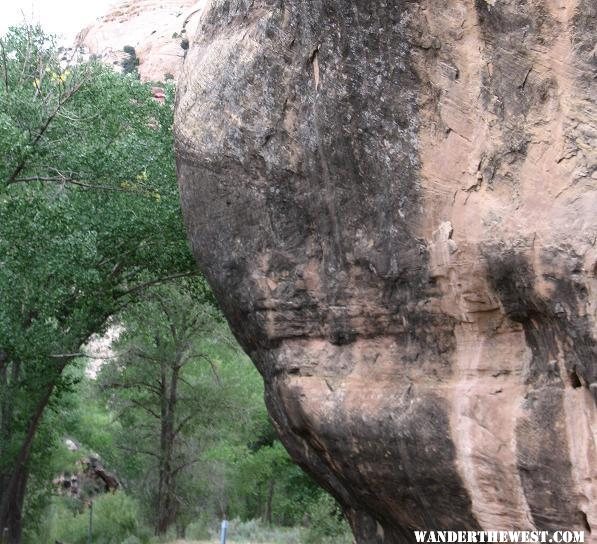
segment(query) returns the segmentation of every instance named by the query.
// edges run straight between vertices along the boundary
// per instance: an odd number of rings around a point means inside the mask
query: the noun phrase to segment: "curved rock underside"
[[[183,207],[193,249],[239,340],[264,376],[268,409],[291,456],[341,501],[359,543],[412,542],[412,529],[576,529],[597,532],[597,458],[595,436],[596,362],[597,184],[595,169],[595,105],[591,98],[595,61],[595,4],[589,0],[421,0],[417,2],[373,0],[214,0],[206,2],[180,80],[176,124],[177,157]]]

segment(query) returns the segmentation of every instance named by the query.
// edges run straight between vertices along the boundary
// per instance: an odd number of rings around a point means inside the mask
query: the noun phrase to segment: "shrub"
[[[121,544],[143,544],[141,540],[136,536],[132,535],[131,535],[121,542],[123,543]]]
[[[139,60],[136,54],[135,48],[131,46],[127,45],[122,49],[127,56],[122,60],[121,65],[123,69],[123,74],[131,74],[138,75],[137,69],[139,65]]]
[[[304,531],[303,540],[303,544],[351,544],[353,541],[352,534],[348,525],[344,518],[340,508],[334,499],[326,493],[322,493],[316,502],[311,504],[307,513],[309,520],[309,527]]]
[[[187,526],[186,531],[186,537],[191,540],[207,540],[211,537],[210,528],[217,524],[206,512]]]
[[[127,544],[141,544],[141,540],[137,538],[138,524],[138,505],[134,500],[122,492],[101,496],[94,500],[93,509],[93,544],[120,544],[126,540]],[[85,509],[82,513],[73,512],[64,501],[59,501],[53,508],[49,542],[53,542],[57,540],[71,544],[86,544],[89,519],[89,510]],[[136,540],[130,538],[135,536]]]

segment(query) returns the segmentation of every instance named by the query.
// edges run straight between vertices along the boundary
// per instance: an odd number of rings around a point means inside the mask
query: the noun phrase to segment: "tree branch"
[[[122,445],[117,445],[118,448],[131,453],[138,454],[143,454],[155,457],[159,459],[159,454],[147,450],[143,450],[132,448]]]
[[[77,352],[73,353],[52,354],[47,357],[54,359],[74,358],[83,357],[93,359],[109,360],[117,357],[115,355],[111,356],[105,356],[90,354],[82,352]]]
[[[111,382],[113,383],[108,383],[104,385],[105,388],[124,389],[142,388],[146,388],[151,391],[156,395],[160,395],[161,392],[159,388],[148,383],[144,382],[139,382],[123,383]]]
[[[143,405],[141,402],[134,399],[128,399],[133,405],[143,410],[144,410],[154,417],[159,420],[161,419],[161,416],[157,414],[157,413],[147,406]]]
[[[86,183],[72,178],[56,176],[55,177],[49,176],[32,176],[30,177],[15,178],[7,183],[10,185],[19,183],[34,182],[36,181],[41,182],[57,182],[70,184],[90,189],[103,190],[119,192],[133,192],[132,190],[115,187]]]
[[[196,276],[199,272],[196,270],[192,270],[184,272],[175,274],[146,282],[136,286],[130,289],[116,293],[116,297],[118,298],[138,292],[155,285],[161,284],[179,278]]]
[[[49,114],[46,120],[39,130],[37,135],[35,137],[29,144],[32,149],[35,148],[49,127],[52,122],[58,114],[63,106],[76,94],[87,80],[87,74],[81,80],[81,81],[74,85],[63,97],[58,99],[58,103],[53,112]],[[8,180],[7,185],[13,184],[21,172],[25,167],[29,158],[31,157],[32,152],[29,152],[24,156],[11,175]]]
[[[200,353],[202,354],[196,354],[196,356],[203,359],[207,361],[214,375],[217,385],[221,387],[222,383],[219,375],[217,372],[214,362],[207,355]]]
[[[0,46],[2,54],[3,64],[3,70],[5,89],[8,94],[9,91],[8,79],[7,64],[7,58],[3,40],[0,39]]]
[[[185,425],[195,416],[196,416],[196,413],[192,413],[188,415],[179,422],[174,431],[174,437],[178,436],[178,435]]]
[[[183,469],[193,465],[200,461],[200,458],[196,458],[189,461],[180,465],[172,470],[172,475],[175,475]]]
[[[81,352],[76,352],[78,353],[70,353],[54,354],[48,355],[49,358],[54,359],[65,359],[69,358],[86,357],[93,357],[91,356]]]

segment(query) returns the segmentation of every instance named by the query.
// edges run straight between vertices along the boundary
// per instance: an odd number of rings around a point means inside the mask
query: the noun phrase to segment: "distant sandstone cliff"
[[[81,31],[76,39],[76,46],[86,48],[90,54],[100,57],[104,62],[119,66],[127,56],[122,49],[126,46],[133,47],[139,62],[138,70],[142,80],[155,81],[163,81],[170,78],[176,79],[181,68],[187,42],[186,31],[194,26],[196,12],[203,2],[195,0],[124,0],[116,3],[112,9],[95,23]]]
[[[290,454],[342,503],[360,544],[395,544],[413,542],[413,529],[577,529],[597,542],[597,453],[595,444],[597,384],[597,207],[595,78],[596,2],[588,0],[288,0],[282,1],[210,0],[202,14],[179,81],[175,129],[182,202],[192,246],[237,336],[265,378],[268,409]]]

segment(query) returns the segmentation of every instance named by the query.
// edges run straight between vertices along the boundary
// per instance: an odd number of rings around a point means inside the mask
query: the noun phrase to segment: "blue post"
[[[220,540],[220,544],[226,544],[227,531],[228,527],[228,522],[225,518],[222,522],[221,527]]]
[[[88,536],[88,544],[92,544],[92,536],[93,528],[92,530],[93,522],[93,501],[91,500],[89,504],[89,515]]]

